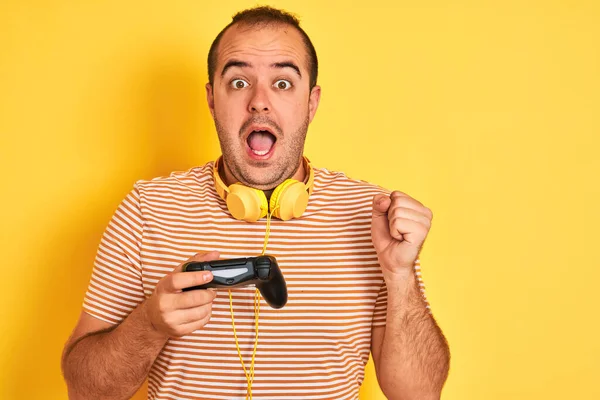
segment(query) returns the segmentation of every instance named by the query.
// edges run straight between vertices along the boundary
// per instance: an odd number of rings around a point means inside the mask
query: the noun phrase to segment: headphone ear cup
[[[309,196],[305,185],[301,182],[292,179],[288,179],[280,184],[273,192],[270,199],[270,209],[274,216],[284,221],[294,218],[299,218],[304,212],[307,206]]]
[[[262,191],[244,186],[240,184],[234,184],[229,187],[229,193],[226,200],[227,206],[230,212],[235,219],[242,220],[249,222],[254,222],[266,216],[268,211],[268,203],[265,195]]]

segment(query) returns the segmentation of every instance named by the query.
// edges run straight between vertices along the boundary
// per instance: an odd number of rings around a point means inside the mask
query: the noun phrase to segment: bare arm
[[[94,398],[103,399],[128,399],[134,394],[144,381],[152,364],[167,340],[167,336],[153,329],[145,314],[145,301],[133,311],[121,324],[98,331],[87,333],[75,340],[71,339],[65,348],[62,361],[63,373],[68,386],[69,398],[74,399]],[[79,325],[91,325],[88,320],[96,318],[82,312]]]
[[[395,191],[388,195],[375,195],[373,199],[373,208],[371,234],[388,293],[386,323],[385,328],[372,328],[372,352],[380,387],[388,398],[396,400],[436,400],[440,398],[442,388],[448,375],[449,363],[449,349],[443,334],[430,314],[420,290],[414,269],[420,252],[431,225],[433,214],[431,210],[418,201],[402,192]]]
[[[450,355],[446,340],[428,309],[420,291],[414,274],[409,272],[404,279],[386,281],[388,293],[387,318],[386,327],[373,327],[372,338],[372,352],[379,383],[382,390],[389,399],[408,400],[436,400],[440,398],[442,388],[448,375]]]
[[[198,285],[210,281],[213,276],[208,272],[181,272],[181,264],[170,274],[161,279],[151,297],[139,305],[118,326],[111,326],[85,313],[81,317],[63,352],[62,363],[63,372],[71,399],[129,399],[143,383],[154,361],[170,337],[180,337],[203,327],[210,319],[212,303],[216,295],[212,290],[200,290],[181,292],[182,288]],[[219,255],[216,251],[201,255],[197,255],[188,260],[203,261],[217,259]]]

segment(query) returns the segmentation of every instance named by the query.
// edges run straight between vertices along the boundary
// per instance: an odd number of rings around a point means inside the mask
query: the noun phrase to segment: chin
[[[267,163],[260,161],[262,162],[253,162],[243,171],[242,176],[246,182],[245,185],[261,190],[269,190],[273,189],[286,179],[285,170],[276,166],[271,163]]]

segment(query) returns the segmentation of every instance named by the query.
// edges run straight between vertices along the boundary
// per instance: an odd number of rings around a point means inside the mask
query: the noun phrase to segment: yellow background
[[[434,210],[434,224],[422,255],[425,279],[432,308],[452,347],[452,371],[442,398],[446,400],[565,399],[600,399],[599,251],[600,203],[600,7],[597,1],[384,1],[372,2],[297,0],[270,3],[297,12],[316,46],[321,64],[322,103],[307,138],[306,152],[315,164],[411,194]],[[58,366],[62,347],[77,319],[99,238],[115,207],[138,179],[149,178],[208,162],[220,153],[204,94],[208,45],[235,11],[256,4],[248,1],[147,1],[3,0],[0,9],[1,254],[3,267],[0,282],[0,399],[63,399],[67,395]],[[382,400],[370,365],[361,398]]]

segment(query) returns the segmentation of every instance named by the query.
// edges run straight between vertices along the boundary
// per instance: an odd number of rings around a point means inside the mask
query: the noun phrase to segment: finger
[[[201,289],[197,290],[193,290],[185,292],[178,293],[175,302],[175,307],[178,309],[188,309],[197,307],[212,303],[216,296],[218,292],[211,290],[206,290]]]
[[[212,303],[208,303],[197,307],[180,310],[175,311],[174,320],[177,321],[177,325],[183,325],[196,322],[201,320],[211,315],[212,309]]]
[[[417,210],[425,209],[426,207],[421,203],[417,200],[407,195],[403,194],[398,194],[399,192],[394,192],[390,195],[391,203],[390,207],[396,207],[400,206]]]
[[[390,197],[384,194],[378,194],[373,197],[373,217],[376,218],[381,216],[385,216],[391,204]]]
[[[416,244],[424,240],[428,232],[428,228],[414,220],[397,217],[390,220],[389,224],[390,234],[393,238],[399,241],[405,241],[409,243]]]
[[[431,221],[428,216],[422,213],[421,211],[403,207],[399,207],[395,208],[391,208],[388,212],[388,217],[390,221],[396,218],[402,218],[415,221],[420,223],[429,228],[431,225]]]
[[[409,197],[406,193],[396,190],[395,190],[390,193],[390,198],[395,199],[393,198],[400,197]]]
[[[171,293],[179,293],[182,289],[205,284],[213,280],[213,274],[209,271],[195,271],[193,272],[178,272],[170,274],[166,278],[165,285],[164,289]]]
[[[173,272],[165,277],[161,289],[167,292],[174,293],[181,291],[184,288],[203,284],[209,282],[213,279],[212,273],[209,271],[187,272],[183,273],[183,265],[189,262],[196,261],[200,262],[205,261],[210,261],[218,259],[221,254],[217,251],[212,251],[208,252],[200,252],[191,257],[187,260],[176,267]]]
[[[187,263],[187,262],[198,261],[210,261],[219,259],[220,255],[221,254],[217,251],[213,251],[207,252],[201,251],[203,252],[199,252],[191,257],[187,260],[177,266],[173,271],[174,272],[182,272],[183,270],[183,265]]]
[[[390,240],[389,229],[389,223],[387,215],[387,212],[390,206],[391,202],[390,198],[384,194],[374,195],[373,202],[372,218],[371,225],[371,229],[372,235],[376,235],[373,237],[379,237],[385,240]]]
[[[199,320],[186,324],[178,326],[175,330],[175,337],[180,338],[202,328],[210,321],[211,316],[209,313],[207,316]]]

